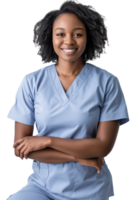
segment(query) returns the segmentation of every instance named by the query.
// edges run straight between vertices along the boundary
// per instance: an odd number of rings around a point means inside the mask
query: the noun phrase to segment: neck
[[[70,76],[76,75],[81,71],[85,64],[81,61],[83,60],[79,60],[72,62],[66,62],[62,60],[58,60],[58,63],[55,65],[56,69],[57,70],[59,75]]]

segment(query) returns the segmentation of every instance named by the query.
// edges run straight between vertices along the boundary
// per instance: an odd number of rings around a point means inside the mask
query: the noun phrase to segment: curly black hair
[[[52,37],[52,30],[54,22],[59,15],[65,13],[72,13],[76,15],[84,24],[86,28],[87,34],[87,42],[85,50],[81,56],[81,58],[84,63],[88,60],[93,60],[93,58],[100,57],[100,55],[103,51],[103,47],[104,49],[106,40],[108,44],[107,31],[107,30],[104,24],[104,16],[101,15],[97,12],[95,10],[92,6],[89,5],[87,6],[80,3],[76,3],[72,0],[68,0],[70,1],[65,1],[61,6],[59,10],[55,10],[51,11],[45,15],[45,17],[35,24],[34,29],[34,37],[33,41],[35,44],[35,46],[39,45],[40,47],[37,55],[41,55],[42,59],[43,62],[44,60],[44,63],[49,62],[57,62],[54,64],[57,64],[58,60],[58,56],[55,52],[53,48]]]

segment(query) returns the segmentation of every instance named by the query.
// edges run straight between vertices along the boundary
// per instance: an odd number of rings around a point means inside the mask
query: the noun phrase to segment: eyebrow
[[[72,30],[78,30],[79,29],[83,30],[85,29],[79,28],[75,28]],[[61,30],[66,30],[63,28],[58,28],[54,30],[60,29]]]

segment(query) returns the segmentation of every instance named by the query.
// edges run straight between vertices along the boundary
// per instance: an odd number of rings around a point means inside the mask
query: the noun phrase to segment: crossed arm
[[[50,138],[50,142],[49,147],[51,147],[55,149],[74,156],[74,157],[83,158],[83,159],[87,158],[100,157],[104,157],[108,155],[112,149],[114,145],[116,139],[120,121],[118,120],[114,121],[112,121],[100,122],[98,128],[96,138],[77,139],[65,139],[61,138],[53,137]]]
[[[54,137],[48,137],[48,143],[47,148],[40,150],[31,152],[26,156],[29,158],[37,160],[41,162],[50,163],[56,163],[76,161],[80,158],[81,159],[91,158],[98,157],[104,157],[108,155],[111,151],[115,143],[119,127],[120,121],[121,120],[113,120],[115,121],[111,121],[101,122],[99,123],[96,138],[76,139],[66,139]],[[17,129],[21,129],[22,128],[22,124],[17,122],[16,125],[16,131],[17,133]],[[30,127],[30,126],[25,125],[25,126]],[[17,139],[17,135],[16,137],[15,141]]]
[[[54,137],[55,138],[50,139],[51,143],[50,147],[48,147],[42,150],[33,151],[28,154],[27,157],[33,159],[34,159],[41,162],[48,163],[56,163],[73,162],[71,161],[79,162],[80,159],[98,157],[105,157],[103,156],[98,156],[101,154],[96,154],[96,156],[93,156],[89,157],[87,152],[87,146],[89,141],[86,140],[88,139],[78,139],[80,140],[74,139],[64,139],[64,142],[60,140],[62,138],[58,138]],[[94,139],[95,144],[98,144],[100,145],[100,143],[98,143],[100,140],[98,139],[96,143],[96,140]],[[64,149],[62,150],[63,151],[57,150],[62,148],[64,144],[66,144]],[[72,143],[73,141],[73,145],[74,145],[72,149],[68,149]],[[56,142],[57,144],[61,143],[61,144],[56,146]],[[84,154],[81,153],[85,151],[85,153]],[[81,148],[82,151],[80,153],[80,151]],[[82,154],[83,155],[85,156],[83,158]],[[79,151],[77,152],[77,148]],[[72,153],[71,155],[70,153],[71,151]],[[75,156],[75,154],[77,155],[79,156]],[[80,143],[80,150],[79,145]],[[93,143],[91,143],[92,144],[93,146]],[[54,147],[55,145],[55,149]],[[68,153],[66,153],[67,151]]]

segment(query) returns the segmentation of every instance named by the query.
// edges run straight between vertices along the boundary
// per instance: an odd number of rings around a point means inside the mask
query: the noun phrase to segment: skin
[[[82,61],[80,56],[82,55],[85,49],[87,41],[87,37],[86,28],[85,26],[78,17],[74,14],[63,14],[58,16],[53,25],[53,38],[52,36],[53,47],[55,51],[58,56],[58,67],[63,73],[65,75],[69,76],[78,71],[83,65]],[[75,54],[67,56],[64,52],[60,49],[63,48],[78,48],[78,49]],[[72,30],[75,29],[77,30]]]

